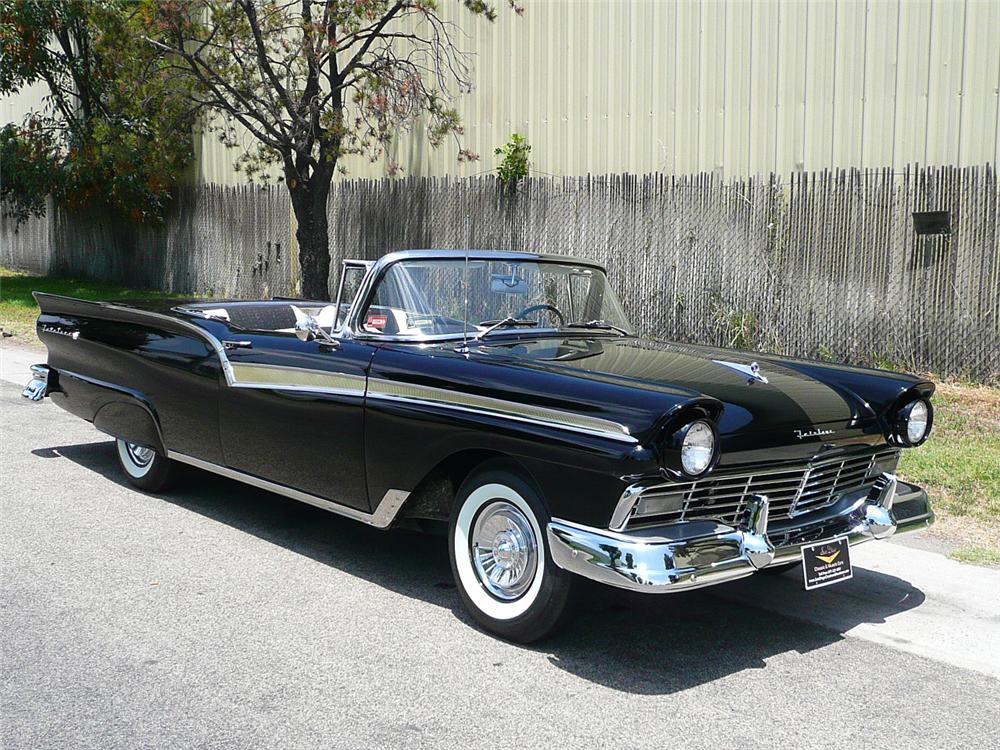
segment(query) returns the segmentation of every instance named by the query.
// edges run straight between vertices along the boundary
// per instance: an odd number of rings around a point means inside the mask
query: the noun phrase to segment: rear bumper
[[[40,401],[49,393],[52,372],[48,366],[43,364],[36,364],[30,366],[31,378],[28,383],[22,391],[22,397],[32,401]]]
[[[927,528],[935,519],[925,491],[885,474],[885,481],[869,496],[845,499],[834,512],[823,514],[819,512],[767,528],[766,498],[762,523],[735,528],[707,521],[673,524],[623,533],[589,527],[554,518],[547,526],[547,535],[553,560],[560,568],[612,586],[650,593],[664,593],[704,587],[749,576],[766,566],[798,561],[802,546],[826,539],[847,537],[851,545]]]

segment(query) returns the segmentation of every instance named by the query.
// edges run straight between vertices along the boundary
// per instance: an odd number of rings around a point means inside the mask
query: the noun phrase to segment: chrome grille
[[[753,472],[725,475],[713,475],[700,481],[673,483],[650,488],[639,495],[630,515],[629,524],[633,526],[652,522],[665,523],[698,519],[711,519],[735,526],[744,516],[750,495],[765,495],[770,499],[770,519],[785,519],[830,505],[847,493],[870,488],[879,474],[894,471],[899,458],[898,449],[883,447],[814,460],[806,464],[783,466],[763,466]]]

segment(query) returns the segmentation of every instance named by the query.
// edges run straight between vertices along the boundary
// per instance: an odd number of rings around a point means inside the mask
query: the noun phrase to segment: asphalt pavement
[[[159,497],[135,491],[120,477],[110,439],[50,403],[32,404],[19,397],[24,361],[45,359],[5,347],[0,371],[0,460],[0,748],[32,748],[648,747],[723,748],[1000,747],[1000,571],[961,565],[936,554],[885,541],[855,548],[855,579],[807,594],[794,574],[755,577],[725,587],[668,596],[642,596],[587,585],[577,619],[565,633],[532,647],[513,646],[479,631],[462,609],[454,589],[443,539],[406,532],[382,532],[244,485],[192,470],[179,488]]]

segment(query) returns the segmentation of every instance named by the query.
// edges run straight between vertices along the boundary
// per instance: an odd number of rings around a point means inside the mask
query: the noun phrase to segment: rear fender
[[[95,416],[93,424],[99,431],[134,444],[152,448],[162,455],[166,454],[157,422],[149,410],[137,399],[110,402],[101,407]]]
[[[166,452],[159,423],[154,409],[147,399],[138,391],[66,371],[59,371],[59,390],[49,395],[53,402],[70,412],[93,423],[98,430],[113,437],[154,449],[163,456]]]

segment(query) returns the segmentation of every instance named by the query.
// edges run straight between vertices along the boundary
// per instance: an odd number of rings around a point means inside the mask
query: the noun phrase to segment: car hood
[[[841,382],[843,378],[822,376],[829,368],[818,373],[792,360],[752,353],[631,338],[579,338],[519,340],[515,342],[494,343],[479,350],[480,355],[498,364],[516,365],[557,375],[568,375],[650,391],[650,405],[656,404],[655,394],[667,389],[674,393],[685,390],[693,397],[701,396],[716,399],[724,405],[718,427],[723,435],[780,430],[792,441],[814,437],[807,434],[821,427],[840,432],[850,427],[859,427],[877,417],[877,409]],[[756,362],[762,379],[753,378],[746,372]]]

